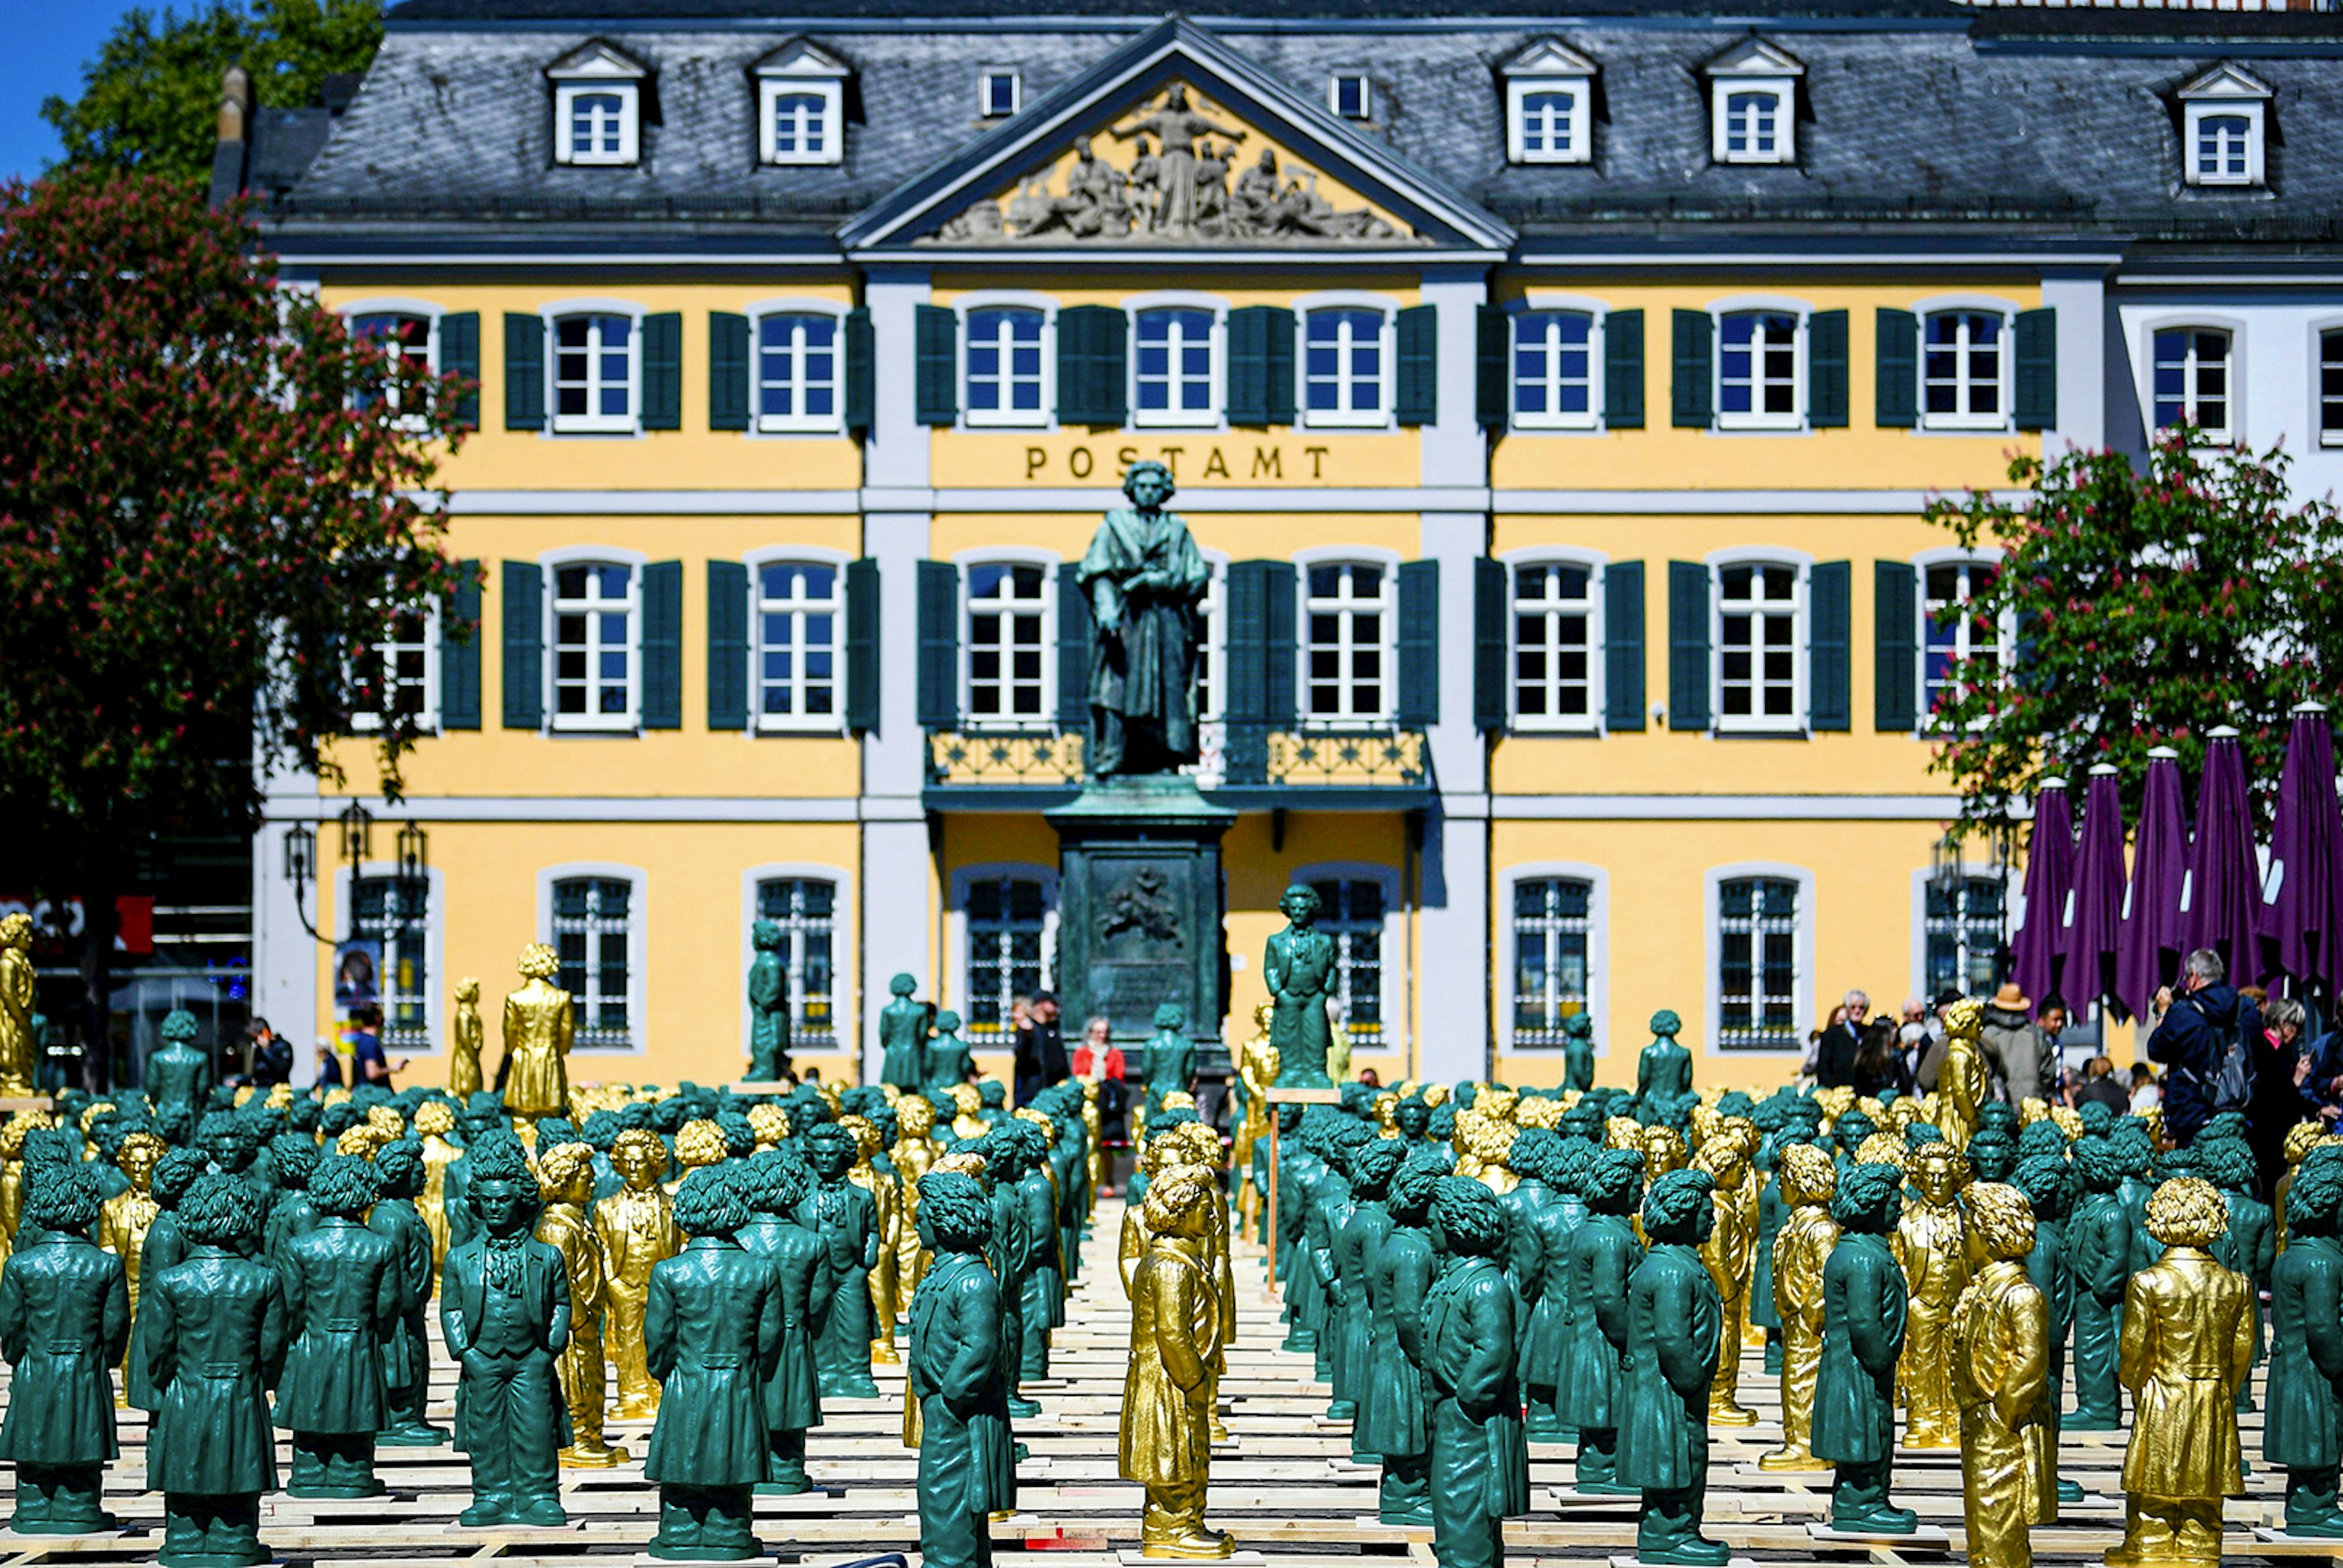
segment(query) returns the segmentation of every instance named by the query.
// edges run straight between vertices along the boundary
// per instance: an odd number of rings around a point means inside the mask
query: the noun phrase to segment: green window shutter
[[[882,622],[880,565],[876,559],[866,558],[849,562],[846,573],[846,719],[850,729],[860,731],[878,730],[881,718],[881,674],[880,655]]]
[[[1604,616],[1604,726],[1611,731],[1643,731],[1646,727],[1645,627],[1645,571],[1642,561],[1621,561],[1609,563],[1603,571]]]
[[[1909,733],[1917,728],[1916,691],[1918,650],[1916,573],[1908,562],[1882,560],[1875,562],[1875,727],[1879,731]]]
[[[1061,729],[1087,732],[1090,720],[1089,688],[1091,632],[1092,618],[1090,601],[1079,580],[1080,561],[1064,561],[1059,566],[1057,643],[1058,674],[1058,721]]]
[[[1882,427],[1911,428],[1916,424],[1918,372],[1918,317],[1912,312],[1882,307],[1876,310],[1877,347],[1876,352],[1875,423]]]
[[[669,431],[681,428],[682,318],[679,313],[660,313],[646,316],[642,321],[642,429]]]
[[[1441,704],[1439,688],[1439,561],[1428,559],[1403,562],[1398,568],[1397,686],[1393,712],[1396,722],[1403,729],[1423,729],[1439,722]]]
[[[1232,428],[1260,428],[1268,426],[1268,317],[1277,307],[1253,305],[1231,310],[1227,315],[1225,355],[1226,417]]]
[[[1265,367],[1267,423],[1273,426],[1292,426],[1297,418],[1296,315],[1292,310],[1280,307],[1268,307]]]
[[[750,337],[749,317],[735,313],[711,312],[709,316],[709,428],[721,431],[745,431],[750,427]]]
[[[1675,730],[1705,730],[1710,726],[1710,572],[1704,563],[1673,561],[1669,564],[1670,641],[1669,728]]]
[[[460,377],[472,385],[458,397],[454,421],[458,428],[472,430],[479,428],[479,405],[478,384],[480,374],[479,317],[477,311],[444,314],[438,323],[438,367],[441,374]]]
[[[1438,340],[1437,307],[1421,305],[1400,309],[1396,318],[1396,393],[1394,401],[1396,423],[1403,427],[1418,427],[1437,422]]]
[[[748,728],[749,720],[749,569],[739,561],[709,560],[707,564],[707,668],[708,727],[712,730],[740,730]]]
[[[1509,601],[1510,571],[1503,563],[1482,557],[1473,562],[1474,614],[1473,715],[1476,729],[1498,734],[1507,729],[1509,718],[1508,675],[1511,613]]]
[[[1675,427],[1707,428],[1713,418],[1713,361],[1714,321],[1706,312],[1675,309],[1672,317],[1672,422]]]
[[[862,307],[850,310],[843,320],[843,406],[845,428],[851,433],[867,432],[873,425],[875,404],[875,338],[870,311]]]
[[[1849,420],[1849,315],[1844,309],[1815,312],[1808,318],[1808,423],[1815,428],[1847,427]]]
[[[1604,320],[1604,418],[1606,427],[1614,429],[1643,428],[1645,423],[1644,380],[1644,316],[1641,309],[1608,312]]]
[[[1811,568],[1809,586],[1810,639],[1809,644],[1810,729],[1815,731],[1844,732],[1851,729],[1851,566],[1847,561],[1817,563]]]
[[[1091,305],[1067,307],[1057,313],[1058,417],[1061,424],[1108,427],[1121,427],[1127,417],[1127,317],[1115,307]]]
[[[639,708],[642,729],[674,729],[681,728],[682,637],[682,562],[671,561],[647,564],[642,569],[641,695]]]
[[[958,414],[957,394],[959,375],[957,317],[950,307],[920,304],[915,310],[915,420],[923,425],[946,427],[955,424]]]
[[[536,315],[508,313],[504,317],[506,427],[508,430],[542,430],[546,425],[545,351],[546,328],[543,320]]]
[[[1511,397],[1510,359],[1512,351],[1512,324],[1508,313],[1499,307],[1483,304],[1476,307],[1475,402],[1477,421],[1485,429],[1503,430],[1509,422]]]
[[[2046,307],[2018,312],[2015,325],[2015,422],[2019,430],[2040,431],[2056,425],[2057,371],[2056,308]]]
[[[917,587],[918,616],[918,721],[930,730],[952,729],[958,724],[959,629],[959,573],[953,563],[924,560],[918,563]]]
[[[478,730],[481,727],[481,617],[480,561],[464,560],[457,562],[458,579],[441,608],[439,724],[443,730]]]
[[[1296,571],[1290,562],[1269,560],[1232,561],[1227,575],[1226,671],[1224,709],[1227,724],[1227,779],[1231,784],[1260,784],[1266,779],[1267,733],[1292,728],[1294,721],[1293,629]]]
[[[542,663],[544,631],[542,614],[543,573],[535,563],[508,561],[501,563],[502,723],[507,729],[539,729],[543,723]]]

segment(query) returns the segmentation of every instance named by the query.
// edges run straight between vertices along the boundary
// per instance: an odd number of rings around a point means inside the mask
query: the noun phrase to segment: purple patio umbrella
[[[2228,983],[2237,987],[2258,982],[2261,974],[2256,921],[2260,905],[2260,879],[2247,799],[2244,764],[2235,729],[2225,726],[2209,731],[2189,861],[2183,949],[2212,949],[2226,960]]]
[[[2065,779],[2050,779],[2042,782],[2036,799],[2034,819],[2027,839],[2027,863],[2024,885],[2025,917],[2013,942],[2012,977],[2028,998],[2038,1000],[2056,987],[2057,961],[2062,955],[2064,913],[2074,869],[2075,850],[2070,806]]]
[[[2115,766],[2101,763],[2092,768],[2087,788],[2079,847],[2072,878],[2061,944],[2064,960],[2059,982],[2066,999],[2077,1012],[2111,992],[2125,877],[2122,809]]]
[[[2275,969],[2302,986],[2331,990],[2343,974],[2343,814],[2338,814],[2333,741],[2323,705],[2306,702],[2295,709],[2281,781],[2258,925]]]
[[[2157,990],[2174,970],[2183,940],[2182,896],[2187,861],[2185,809],[2176,750],[2160,746],[2150,750],[2129,886],[2118,939],[2115,993],[2130,1015],[2145,1016]]]

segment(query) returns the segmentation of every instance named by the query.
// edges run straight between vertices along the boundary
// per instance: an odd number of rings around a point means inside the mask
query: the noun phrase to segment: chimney
[[[242,144],[248,141],[253,103],[250,77],[240,65],[230,65],[224,74],[217,114],[217,141],[222,144]]]

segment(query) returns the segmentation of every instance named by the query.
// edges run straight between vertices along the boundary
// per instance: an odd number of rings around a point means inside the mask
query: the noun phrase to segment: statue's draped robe
[[[1167,769],[1198,756],[1193,678],[1199,628],[1197,608],[1209,583],[1209,570],[1184,522],[1172,513],[1118,509],[1108,512],[1078,568],[1078,583],[1101,623],[1092,638],[1088,690],[1094,720],[1089,770],[1093,775]],[[1120,608],[1120,635],[1107,635],[1101,611]],[[1141,585],[1138,579],[1149,573],[1156,580]]]

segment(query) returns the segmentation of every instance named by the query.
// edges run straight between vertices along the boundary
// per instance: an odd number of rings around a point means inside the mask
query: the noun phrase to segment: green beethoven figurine
[[[920,1412],[917,1483],[920,1553],[926,1568],[988,1568],[992,1560],[989,1519],[1014,1508],[1016,1492],[998,1284],[982,1256],[993,1234],[990,1203],[975,1178],[938,1170],[920,1179],[916,1217],[919,1235],[934,1255],[912,1301],[907,1376]]]
[[[953,1010],[943,1010],[935,1014],[936,1037],[929,1042],[925,1057],[924,1085],[929,1091],[946,1091],[975,1080],[977,1071],[972,1054],[958,1034],[963,1023],[960,1015]]]
[[[2070,1151],[2073,1168],[2085,1193],[2073,1209],[2065,1231],[2077,1284],[2072,1359],[2076,1408],[2065,1424],[2078,1430],[2107,1431],[2123,1429],[2118,1369],[2122,1302],[2133,1271],[2134,1226],[2120,1191],[2127,1173],[2127,1159],[2108,1139],[2087,1136],[2076,1141]]]
[[[893,1000],[880,1012],[879,1033],[882,1054],[880,1081],[905,1091],[919,1091],[927,1081],[925,1055],[929,1012],[927,1006],[913,1000],[918,981],[910,973],[896,973],[889,982]]]
[[[1152,1019],[1156,1032],[1146,1045],[1144,1113],[1141,1125],[1163,1109],[1166,1095],[1192,1091],[1196,1075],[1196,1048],[1182,1032],[1186,1023],[1184,1010],[1178,1002],[1164,1002],[1157,1007]]]
[[[374,1470],[377,1433],[387,1422],[384,1339],[408,1302],[396,1246],[360,1221],[376,1197],[375,1171],[364,1161],[336,1156],[320,1162],[308,1181],[307,1197],[317,1216],[310,1231],[287,1240],[280,1261],[289,1343],[276,1412],[277,1422],[292,1433],[292,1470],[287,1490],[296,1497],[358,1499],[384,1490]]]
[[[1279,901],[1290,925],[1267,940],[1262,973],[1272,1004],[1272,1043],[1278,1054],[1279,1069],[1275,1082],[1278,1087],[1330,1087],[1327,1064],[1332,1039],[1327,1004],[1337,979],[1337,956],[1332,938],[1314,928],[1323,906],[1320,895],[1309,886],[1290,885]]]
[[[2343,1538],[2343,1509],[2338,1509],[2338,1462],[2343,1462],[2343,1335],[2337,1329],[2343,1313],[2343,1241],[2338,1240],[2338,1221],[2343,1221],[2343,1151],[2319,1147],[2298,1165],[2287,1201],[2288,1243],[2272,1267],[2270,1295],[2271,1347],[2266,1389],[2268,1405],[2263,1435],[2266,1460],[2287,1472],[2283,1525],[2289,1535]]]
[[[1378,1257],[1395,1223],[1387,1207],[1388,1189],[1405,1155],[1399,1141],[1376,1138],[1352,1149],[1347,1171],[1353,1202],[1333,1239],[1337,1296],[1331,1319],[1343,1341],[1342,1361],[1352,1371],[1352,1390],[1356,1406],[1352,1433],[1352,1459],[1358,1463],[1376,1463],[1381,1455],[1368,1436],[1375,1422],[1370,1413],[1379,1385],[1387,1382],[1393,1342],[1377,1335],[1370,1281]]]
[[[115,1528],[116,1521],[101,1508],[105,1463],[117,1455],[112,1371],[128,1344],[132,1322],[124,1260],[96,1246],[89,1234],[103,1204],[95,1173],[81,1166],[37,1167],[25,1191],[23,1219],[29,1239],[0,1269],[0,1351],[15,1369],[5,1421],[0,1421],[0,1454],[16,1466],[16,1505],[9,1528],[28,1534],[79,1534]]]
[[[809,1129],[799,1141],[815,1179],[813,1188],[798,1206],[796,1220],[821,1241],[828,1260],[830,1285],[826,1299],[816,1302],[814,1349],[821,1396],[826,1399],[874,1399],[880,1394],[870,1371],[870,1342],[875,1337],[869,1277],[877,1261],[880,1241],[875,1201],[869,1191],[848,1179],[858,1154],[855,1136],[833,1121]]]
[[[194,1012],[176,1008],[166,1015],[159,1030],[162,1045],[148,1054],[144,1069],[144,1087],[158,1115],[167,1107],[184,1107],[190,1117],[201,1116],[214,1084],[214,1068],[208,1054],[194,1046],[201,1027]]]
[[[190,1150],[172,1150],[156,1165],[149,1190],[158,1210],[139,1247],[138,1277],[142,1282],[153,1280],[185,1260],[188,1247],[176,1216],[177,1206],[194,1182],[208,1170],[205,1156]],[[140,1302],[134,1302],[131,1338],[125,1363],[126,1403],[153,1414],[160,1406],[160,1391],[154,1382],[146,1346],[151,1328],[151,1315]]]
[[[387,1421],[377,1440],[379,1447],[435,1447],[447,1442],[449,1432],[430,1423],[425,1410],[429,1392],[429,1351],[426,1316],[434,1284],[433,1237],[415,1201],[425,1191],[428,1177],[420,1143],[404,1139],[377,1150],[373,1164],[379,1194],[367,1217],[367,1227],[392,1243],[402,1284],[401,1308],[386,1338],[384,1346]]]
[[[1666,1173],[1653,1183],[1642,1207],[1648,1251],[1628,1281],[1628,1332],[1622,1382],[1617,1458],[1619,1482],[1643,1490],[1635,1554],[1640,1563],[1723,1566],[1731,1557],[1728,1546],[1701,1535],[1709,1458],[1708,1413],[1724,1327],[1724,1300],[1699,1251],[1715,1227],[1712,1179],[1703,1171],[1685,1169]]]
[[[770,1083],[780,1080],[789,1072],[789,1020],[787,971],[779,951],[785,937],[776,922],[760,919],[752,924],[751,941],[755,955],[747,979],[747,995],[750,1016],[750,1042],[747,1078],[749,1081]]]
[[[1563,1089],[1584,1093],[1594,1086],[1595,1055],[1593,1036],[1593,1020],[1589,1014],[1579,1012],[1565,1020]]]
[[[1654,1038],[1639,1054],[1636,1097],[1646,1104],[1671,1101],[1692,1091],[1693,1063],[1689,1050],[1675,1039],[1682,1028],[1680,1018],[1673,1010],[1661,1009],[1653,1015],[1649,1024]]]
[[[1816,1376],[1811,1452],[1836,1467],[1831,1522],[1836,1530],[1871,1534],[1909,1534],[1916,1529],[1916,1514],[1891,1503],[1889,1491],[1896,1442],[1896,1376],[1905,1338],[1908,1306],[1907,1288],[1888,1241],[1900,1215],[1903,1175],[1898,1166],[1859,1162],[1841,1174],[1831,1209],[1841,1232],[1825,1267],[1822,1352]]]
[[[659,1486],[659,1526],[649,1547],[652,1556],[674,1560],[737,1561],[762,1555],[753,1531],[753,1488],[768,1475],[769,1442],[761,1370],[778,1351],[780,1334],[779,1287],[776,1271],[741,1247],[735,1237],[750,1215],[733,1169],[712,1166],[690,1171],[674,1196],[674,1220],[686,1238],[681,1251],[653,1265],[645,1320],[646,1361],[664,1391],[644,1465],[644,1476]]]
[[[467,1528],[514,1523],[559,1528],[568,1521],[558,1497],[558,1452],[571,1435],[555,1361],[568,1341],[571,1307],[567,1268],[558,1250],[533,1239],[540,1191],[519,1142],[509,1135],[490,1133],[472,1144],[464,1159],[469,1169],[465,1194],[479,1232],[449,1251],[442,1271],[440,1310],[444,1342],[461,1368],[456,1399],[455,1439],[470,1461],[475,1502],[458,1519]]]
[[[261,1201],[248,1183],[216,1172],[198,1179],[181,1200],[177,1218],[188,1249],[185,1261],[142,1285],[142,1309],[154,1312],[147,1344],[149,1369],[161,1393],[147,1447],[148,1485],[165,1493],[165,1534],[157,1560],[167,1568],[249,1568],[273,1556],[258,1540],[259,1498],[278,1484],[266,1390],[277,1381],[287,1346],[283,1287],[276,1271],[252,1258],[262,1225]]]
[[[1423,1309],[1423,1342],[1433,1401],[1430,1485],[1435,1554],[1443,1568],[1503,1568],[1503,1519],[1528,1512],[1528,1451],[1523,1426],[1523,1402],[1516,1376],[1513,1294],[1502,1264],[1505,1217],[1490,1191],[1480,1182],[1450,1177],[1440,1182],[1433,1202],[1433,1224],[1453,1259],[1448,1271],[1434,1283]]]
[[[1626,1285],[1644,1251],[1627,1217],[1636,1211],[1642,1196],[1644,1160],[1636,1151],[1605,1149],[1588,1165],[1581,1188],[1589,1213],[1569,1240],[1569,1318],[1555,1407],[1561,1422],[1578,1432],[1574,1484],[1582,1494],[1632,1494],[1636,1489],[1618,1481],[1616,1463],[1617,1427],[1624,1412],[1618,1382],[1626,1337]]]
[[[820,1238],[797,1221],[797,1211],[811,1190],[811,1177],[793,1149],[779,1148],[755,1155],[746,1169],[743,1194],[751,1210],[749,1221],[737,1234],[741,1245],[775,1271],[779,1293],[780,1336],[766,1382],[765,1413],[769,1442],[769,1476],[757,1489],[771,1494],[794,1495],[811,1490],[805,1465],[807,1431],[822,1424],[813,1328],[817,1304],[828,1300],[830,1285],[828,1254]]]
[[[1419,1149],[1407,1155],[1390,1181],[1384,1203],[1392,1222],[1368,1270],[1368,1293],[1376,1342],[1384,1347],[1382,1370],[1361,1412],[1355,1442],[1382,1458],[1383,1471],[1378,1497],[1378,1518],[1386,1524],[1423,1526],[1432,1523],[1429,1486],[1430,1395],[1426,1376],[1422,1307],[1441,1268],[1428,1232],[1432,1204],[1446,1164],[1436,1151]]]

